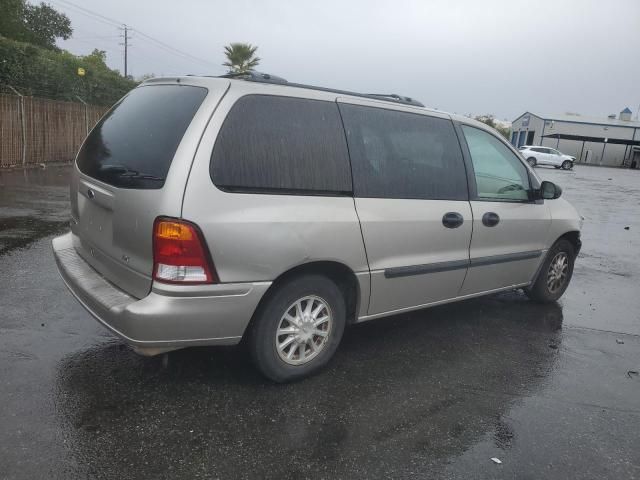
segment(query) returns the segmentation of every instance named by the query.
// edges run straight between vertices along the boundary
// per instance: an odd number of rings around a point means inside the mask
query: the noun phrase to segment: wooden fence
[[[78,102],[69,102],[32,97],[4,94],[0,94],[0,168],[56,162],[69,162],[73,160],[88,131],[92,128],[109,107],[88,105]]]

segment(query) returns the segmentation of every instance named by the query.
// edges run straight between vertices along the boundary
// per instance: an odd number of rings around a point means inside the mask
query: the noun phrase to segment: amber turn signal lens
[[[156,238],[159,238],[173,240],[179,240],[188,241],[193,239],[192,229],[187,225],[180,223],[168,221],[158,221],[156,224]]]

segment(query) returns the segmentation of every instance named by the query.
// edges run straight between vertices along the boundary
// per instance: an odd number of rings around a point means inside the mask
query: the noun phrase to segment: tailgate
[[[228,80],[181,79],[156,82],[136,88],[115,105],[100,121],[86,139],[78,155],[71,184],[72,228],[74,245],[78,253],[97,271],[118,287],[134,297],[141,298],[149,293],[152,281],[153,257],[152,233],[154,220],[159,216],[180,217],[184,189],[193,157],[202,133],[215,107],[228,88]]]

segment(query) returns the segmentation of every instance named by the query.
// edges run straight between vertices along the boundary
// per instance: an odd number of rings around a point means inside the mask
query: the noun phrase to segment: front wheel
[[[258,310],[248,337],[248,344],[256,367],[267,377],[277,382],[288,382],[308,376],[322,368],[331,359],[341,341],[346,321],[346,311],[344,298],[336,284],[325,276],[308,274],[293,278],[279,286]]]
[[[567,160],[565,160],[562,164],[562,169],[567,170],[569,170],[573,168],[573,164],[571,161]]]
[[[536,158],[532,157],[529,157],[527,160],[531,167],[535,167],[537,163],[537,162]]]
[[[558,300],[564,293],[568,286],[572,276],[576,254],[573,246],[568,240],[562,239],[556,242],[548,252],[537,278],[534,284],[529,287],[525,288],[525,292],[531,299],[541,303],[549,303]]]

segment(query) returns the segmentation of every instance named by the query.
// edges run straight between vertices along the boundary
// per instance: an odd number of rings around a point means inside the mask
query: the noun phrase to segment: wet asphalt
[[[558,304],[538,306],[516,291],[357,325],[348,329],[334,361],[320,375],[291,385],[274,385],[254,372],[242,348],[196,348],[170,353],[166,367],[160,358],[140,358],[96,323],[68,293],[58,276],[50,250],[50,238],[66,230],[69,212],[67,178],[69,167],[0,173],[0,479],[240,478],[559,478],[640,478],[640,375],[640,328],[640,171],[577,166],[573,173],[538,167],[541,177],[557,182],[585,218],[582,249],[570,288]]]

